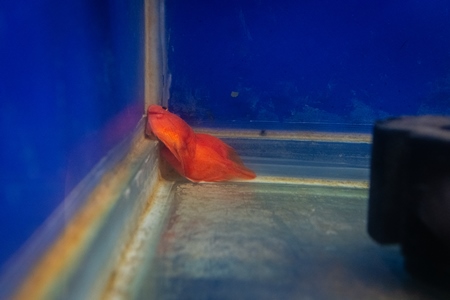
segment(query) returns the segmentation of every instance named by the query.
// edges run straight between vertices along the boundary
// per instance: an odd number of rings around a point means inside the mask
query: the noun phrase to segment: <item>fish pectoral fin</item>
[[[184,176],[185,174],[185,169],[182,161],[179,160],[173,153],[169,148],[164,145],[161,148],[161,155],[177,172]]]

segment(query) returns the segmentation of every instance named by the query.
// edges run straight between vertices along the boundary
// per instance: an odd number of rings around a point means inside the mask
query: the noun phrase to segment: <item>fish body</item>
[[[194,182],[210,182],[225,181],[233,179],[252,179],[256,177],[255,173],[249,169],[245,167],[235,150],[219,139],[211,135],[205,134],[195,133],[189,125],[176,115],[169,112],[160,106],[152,105],[148,109],[148,115],[147,132],[152,132],[164,145],[161,149],[161,156],[182,175],[190,180]]]
[[[194,132],[190,126],[186,122],[176,115],[171,113],[162,107],[157,105],[151,105],[148,109],[148,118],[146,131],[155,135],[170,151],[183,168],[185,161],[191,160],[195,154],[195,141],[196,137]]]

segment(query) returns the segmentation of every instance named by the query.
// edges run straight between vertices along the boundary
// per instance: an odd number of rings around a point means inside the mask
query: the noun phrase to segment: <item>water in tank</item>
[[[193,183],[172,172],[164,175],[168,191],[164,201],[152,203],[155,209],[139,219],[138,233],[157,227],[157,232],[135,249],[142,256],[133,280],[126,266],[120,264],[104,291],[97,294],[105,297],[173,299],[183,298],[204,299],[281,299],[362,299],[432,299],[443,296],[440,290],[411,278],[404,269],[401,254],[397,247],[380,247],[366,234],[369,169],[372,126],[376,120],[403,115],[450,114],[450,5],[445,1],[385,1],[374,3],[351,1],[282,1],[260,0],[236,1],[137,1],[71,1],[63,4],[56,1],[30,1],[26,6],[7,0],[0,10],[0,91],[2,146],[0,234],[5,243],[0,250],[0,263],[8,268],[7,260],[21,255],[20,246],[39,229],[48,217],[112,149],[133,132],[146,109],[144,99],[153,88],[145,82],[149,18],[144,12],[146,5],[157,2],[155,14],[162,17],[161,54],[153,59],[169,71],[158,79],[168,90],[153,93],[152,103],[162,104],[186,121],[197,132],[218,136],[235,149],[245,165],[257,174],[254,180],[211,183]],[[86,277],[75,282],[73,286],[88,285]],[[139,239],[135,234],[127,249],[132,249]]]

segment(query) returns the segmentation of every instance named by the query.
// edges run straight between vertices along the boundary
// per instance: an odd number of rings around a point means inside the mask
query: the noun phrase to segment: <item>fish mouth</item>
[[[162,106],[156,105],[150,105],[147,109],[147,115],[149,115],[156,116],[157,118],[162,116],[169,112],[168,111],[167,108]]]
[[[150,115],[157,118],[161,118],[163,115],[161,112],[149,111],[147,115]]]

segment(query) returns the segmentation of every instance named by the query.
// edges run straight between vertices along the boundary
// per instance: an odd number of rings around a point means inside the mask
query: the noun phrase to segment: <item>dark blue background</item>
[[[0,5],[0,127],[1,137],[0,160],[0,241],[0,266],[17,249],[50,214],[80,180],[105,153],[136,125],[143,112],[143,40],[143,1],[95,0],[59,1],[55,0],[3,0]]]
[[[225,127],[227,121],[233,120],[244,126],[260,126],[251,123],[270,122],[266,127],[293,128],[292,123],[303,126],[298,122],[370,124],[376,119],[401,114],[450,113],[450,1],[366,1],[348,0],[344,1],[320,0],[309,1],[233,0],[192,1],[168,0],[169,64],[173,74],[171,108],[192,122],[218,123]],[[230,96],[233,91],[239,93],[237,97]]]

